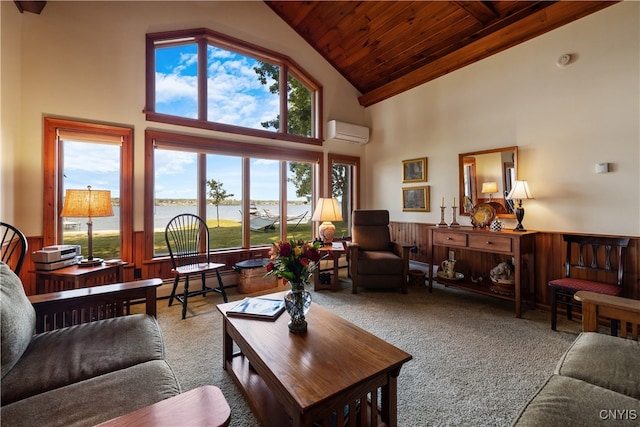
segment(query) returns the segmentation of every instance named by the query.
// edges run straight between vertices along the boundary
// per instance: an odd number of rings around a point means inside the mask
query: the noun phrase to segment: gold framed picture
[[[402,203],[403,211],[430,212],[430,195],[429,186],[423,186],[419,187],[412,187],[402,188]]]
[[[403,183],[418,182],[427,182],[427,158],[421,158],[406,160],[402,160],[403,178]]]

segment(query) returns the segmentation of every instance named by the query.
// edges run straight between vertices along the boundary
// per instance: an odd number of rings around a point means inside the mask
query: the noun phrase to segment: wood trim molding
[[[60,157],[61,149],[57,135],[58,129],[66,129],[83,132],[118,136],[122,138],[120,196],[120,205],[121,259],[128,262],[132,262],[133,220],[133,153],[134,149],[133,128],[99,123],[92,123],[49,117],[45,117],[43,128],[43,156],[43,191],[43,246],[48,246],[60,243],[62,234],[62,221],[58,221],[63,199],[62,188],[62,178],[58,173],[62,161]]]

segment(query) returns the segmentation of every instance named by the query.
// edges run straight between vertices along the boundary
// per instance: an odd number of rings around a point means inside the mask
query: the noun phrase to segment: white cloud
[[[196,166],[196,154],[192,153],[159,149],[155,151],[155,164],[156,176],[159,177],[169,175],[174,175],[188,173],[186,172],[192,173]]]
[[[176,74],[168,74],[156,73],[156,102],[161,103],[169,103],[184,98],[195,100],[197,99],[197,78],[193,76],[184,76]]]

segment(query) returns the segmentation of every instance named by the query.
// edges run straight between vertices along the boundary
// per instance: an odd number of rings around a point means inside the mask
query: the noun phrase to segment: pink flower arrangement
[[[313,273],[319,267],[319,261],[323,258],[319,251],[321,243],[317,242],[312,243],[308,242],[292,240],[288,242],[280,241],[272,244],[269,261],[266,267],[267,272],[264,277],[275,275],[286,281],[294,283],[299,283],[308,281]]]

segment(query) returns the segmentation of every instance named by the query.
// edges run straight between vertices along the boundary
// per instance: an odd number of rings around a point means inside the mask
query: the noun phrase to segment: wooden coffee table
[[[223,348],[223,366],[231,375],[243,392],[247,401],[263,426],[310,426],[315,422],[340,426],[348,419],[350,425],[397,427],[397,378],[403,364],[412,359],[411,355],[343,319],[317,304],[313,303],[306,317],[309,324],[308,332],[304,334],[291,334],[286,326],[290,318],[285,311],[275,322],[226,316],[226,311],[236,305],[238,301],[217,305],[223,316],[224,339]],[[275,293],[265,297],[282,298],[284,293]],[[234,352],[234,344],[239,351]]]

